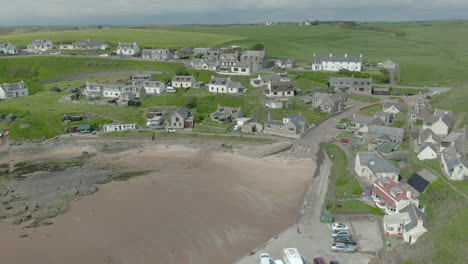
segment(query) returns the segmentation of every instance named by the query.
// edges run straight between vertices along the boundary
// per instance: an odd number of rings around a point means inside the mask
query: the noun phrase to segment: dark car
[[[77,56],[79,54],[75,53],[70,53],[71,56]]]
[[[348,236],[339,236],[334,239],[334,242],[338,242],[347,244],[352,245],[356,245],[356,242]]]
[[[428,96],[427,94],[426,99],[431,99],[433,97],[429,95]]]
[[[313,259],[313,264],[326,264],[326,261],[321,257],[317,257]]]
[[[346,126],[342,125],[340,125],[340,124],[335,127],[338,129],[346,129]]]
[[[407,92],[405,95],[409,96],[413,96],[415,94],[411,92]]]

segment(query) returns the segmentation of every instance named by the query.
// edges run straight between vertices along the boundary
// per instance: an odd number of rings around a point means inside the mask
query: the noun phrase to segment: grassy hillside
[[[222,43],[241,39],[243,37],[221,34],[195,33],[160,30],[138,29],[94,29],[90,30],[57,31],[51,32],[43,32],[9,35],[0,36],[0,42],[10,41],[15,44],[24,47],[31,43],[33,39],[51,39],[55,44],[59,42],[66,43],[78,40],[93,39],[107,41],[114,45],[119,42],[132,42],[136,41],[142,47],[157,47],[164,48],[177,47],[210,46],[216,46]]]
[[[466,103],[468,102],[468,87],[459,87],[448,92],[434,96],[431,101],[434,108],[451,110],[455,112],[455,119],[454,130],[458,131],[464,128],[468,123],[468,108]]]
[[[389,59],[396,61],[402,66],[401,83],[407,85],[421,85],[436,86],[459,85],[468,81],[466,74],[468,70],[468,47],[464,44],[468,42],[468,22],[443,22],[439,23],[399,23],[377,24],[373,26],[404,32],[406,36],[397,36],[393,33],[356,29],[340,28],[332,25],[310,26],[289,25],[263,26],[213,27],[172,27],[167,30],[216,34],[226,34],[239,36],[247,39],[231,41],[232,44],[247,46],[260,42],[264,44],[271,56],[276,57],[288,57],[292,56],[299,60],[313,60],[313,54],[345,53],[356,55],[363,54],[369,62],[375,63]]]

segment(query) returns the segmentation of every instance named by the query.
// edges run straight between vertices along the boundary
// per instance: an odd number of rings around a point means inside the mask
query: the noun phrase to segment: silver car
[[[341,236],[345,236],[352,237],[351,231],[349,230],[334,230],[331,234],[332,238],[335,238]]]
[[[333,243],[331,246],[331,251],[334,252],[351,253],[357,252],[356,251],[356,247],[354,246],[343,243]]]

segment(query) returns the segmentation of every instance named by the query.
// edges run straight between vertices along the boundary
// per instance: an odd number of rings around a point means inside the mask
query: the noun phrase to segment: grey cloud
[[[99,1],[93,0],[16,0],[8,2],[8,8],[0,8],[0,25],[27,24],[71,24],[93,22],[108,24],[134,24],[141,23],[170,24],[186,24],[188,19],[195,23],[201,19],[202,23],[245,23],[269,20],[300,20],[299,17],[310,18],[318,18],[324,20],[357,20],[361,21],[372,20],[399,20],[467,18],[468,0],[320,0],[219,0],[103,0]],[[397,14],[390,13],[389,9]],[[419,16],[424,13],[424,17]]]

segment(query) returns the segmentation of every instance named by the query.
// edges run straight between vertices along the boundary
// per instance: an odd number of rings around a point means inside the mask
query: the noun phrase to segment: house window
[[[176,118],[176,122],[179,122],[179,118],[177,116]]]
[[[272,93],[275,95],[277,95],[277,92]]]
[[[296,130],[294,128],[290,128],[287,130],[294,132]]]

